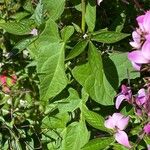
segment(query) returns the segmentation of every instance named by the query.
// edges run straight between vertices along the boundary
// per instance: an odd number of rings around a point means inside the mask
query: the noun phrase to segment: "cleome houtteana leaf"
[[[64,89],[68,82],[66,77],[64,65],[64,48],[65,44],[63,43],[51,43],[47,45],[41,47],[40,52],[38,59],[37,71],[38,71],[40,82],[40,96],[42,101],[46,101],[50,98],[54,97]]]

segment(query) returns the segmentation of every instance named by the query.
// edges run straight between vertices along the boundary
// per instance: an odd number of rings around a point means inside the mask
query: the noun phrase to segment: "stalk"
[[[82,19],[81,26],[82,32],[84,35],[85,31],[85,16],[86,6],[86,2],[85,1],[87,0],[81,0],[81,4],[82,12]]]

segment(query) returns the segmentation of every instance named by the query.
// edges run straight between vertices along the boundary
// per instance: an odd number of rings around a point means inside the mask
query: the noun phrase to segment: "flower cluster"
[[[126,101],[133,106],[136,115],[145,118],[143,117],[149,118],[150,116],[150,88],[149,84],[145,86],[145,87],[140,89],[137,93],[133,95],[130,87],[125,86],[127,85],[122,85],[121,88],[121,92],[117,95],[116,100],[116,104],[115,102],[116,109],[119,109],[120,106],[123,101]],[[129,116],[126,117],[124,116],[120,113],[114,113],[113,115],[108,117],[108,118],[105,122],[105,127],[110,128],[108,129],[113,129],[115,133],[114,134],[116,141],[126,147],[131,148],[131,146],[129,142],[128,137],[125,131],[124,130],[128,124],[129,122]],[[149,135],[150,135],[150,123],[148,122],[147,122],[144,127],[142,131]]]
[[[133,106],[135,115],[140,120],[141,126],[141,130],[139,134],[141,134],[143,139],[144,134],[145,135],[150,135],[150,124],[149,120],[150,116],[150,83],[149,76],[147,82],[144,86],[137,90],[137,94],[131,90],[131,87],[124,85],[121,86],[121,90],[119,94],[116,97],[115,106],[118,111],[119,108],[123,101],[125,101],[129,103],[129,104]],[[128,54],[128,58],[131,62],[133,66],[136,70],[141,70],[142,65],[145,64],[149,64],[150,62],[150,11],[147,11],[145,14],[140,16],[136,19],[139,27],[132,33],[133,41],[130,42],[130,44],[133,48],[134,50]],[[129,122],[129,116],[125,117],[120,113],[114,113],[111,117],[110,115],[106,121],[105,119],[105,127],[109,128],[114,130],[114,136],[116,141],[121,144],[128,148],[131,148],[128,137],[127,133],[124,131]],[[147,145],[148,149],[150,149],[150,145]]]
[[[134,51],[130,52],[128,55],[129,60],[131,61],[133,66],[136,70],[140,70],[143,63],[144,64],[149,64],[150,62],[150,11],[147,11],[145,14],[138,17],[137,17],[136,21],[137,20],[139,28],[135,28],[137,29],[132,33],[133,41],[130,42],[130,45],[133,47]]]
[[[129,87],[127,87],[124,85],[121,86],[124,87],[126,90],[127,91],[123,93],[121,89],[121,93],[119,93],[116,99],[116,108],[117,110],[122,102],[123,101],[127,101],[131,104],[132,104],[135,109],[136,114],[140,116],[145,115],[146,115],[150,116],[150,89],[149,85],[145,88],[147,89],[142,88],[139,90],[137,94],[133,95],[132,96],[132,92]]]

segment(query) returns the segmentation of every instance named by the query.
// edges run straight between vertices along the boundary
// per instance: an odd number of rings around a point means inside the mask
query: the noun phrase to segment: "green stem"
[[[87,0],[81,0],[81,4],[82,12],[82,21],[81,28],[83,33],[85,33],[85,17],[86,5],[85,1]]]

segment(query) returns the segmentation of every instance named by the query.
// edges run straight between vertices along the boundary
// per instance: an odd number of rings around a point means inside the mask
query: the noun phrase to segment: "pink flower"
[[[0,82],[2,89],[3,92],[8,93],[10,92],[10,87],[14,85],[15,84],[17,80],[17,76],[13,73],[12,75],[9,75],[9,71],[3,71],[2,75],[0,75]]]
[[[1,85],[5,84],[7,80],[7,77],[4,75],[0,75],[0,81]]]
[[[33,36],[37,36],[38,34],[38,30],[36,28],[32,29],[33,30],[29,33],[32,34]]]
[[[131,147],[130,143],[129,142],[127,134],[123,131],[126,127],[127,126],[129,121],[129,117],[126,117],[119,113],[115,113],[111,116],[109,116],[109,117],[105,122],[104,124],[106,128],[112,129],[115,130],[115,134],[114,135],[117,142],[129,148]]]
[[[150,134],[150,123],[146,124],[144,127],[144,131],[146,134]]]
[[[121,88],[121,93],[119,93],[116,99],[116,104],[115,102],[116,109],[119,109],[119,107],[123,100],[125,100],[129,101],[131,99],[132,95],[132,93],[129,87],[127,87],[124,85],[122,85]]]

